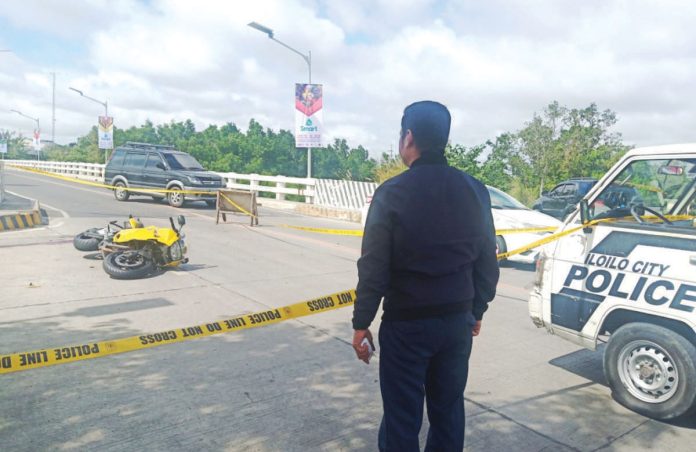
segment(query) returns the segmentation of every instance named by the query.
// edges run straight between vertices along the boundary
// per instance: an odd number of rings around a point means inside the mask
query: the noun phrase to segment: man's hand
[[[352,344],[358,358],[367,364],[369,364],[370,354],[370,348],[366,345],[362,345],[363,340],[367,338],[373,350],[375,348],[374,345],[372,335],[368,328],[364,330],[355,330]]]
[[[477,320],[475,325],[473,326],[472,331],[472,336],[478,336],[480,333],[482,322],[481,320]]]

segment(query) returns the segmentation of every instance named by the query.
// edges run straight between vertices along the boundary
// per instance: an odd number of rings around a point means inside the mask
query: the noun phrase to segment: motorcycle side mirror
[[[179,215],[177,219],[178,219],[178,224],[181,226],[179,227],[183,227],[186,223],[185,217],[183,215]]]

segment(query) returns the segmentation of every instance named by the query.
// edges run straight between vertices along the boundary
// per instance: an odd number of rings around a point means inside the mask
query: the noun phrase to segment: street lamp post
[[[69,87],[69,89],[79,94],[80,96],[90,100],[99,104],[103,106],[105,110],[105,116],[108,117],[108,101],[101,101],[91,97],[83,93],[82,91],[72,87]],[[105,163],[107,163],[108,157],[108,149],[105,149]]]
[[[311,76],[312,72],[311,67],[311,51],[306,55],[294,48],[275,38],[273,30],[255,22],[251,22],[247,25],[267,35],[271,39],[294,53],[302,57],[308,66],[308,79],[310,85],[311,83]],[[308,155],[307,166],[307,178],[311,178],[311,174],[312,148],[308,146],[307,151]]]
[[[39,118],[35,118],[31,116],[24,114],[21,112],[17,110],[12,109],[11,112],[16,113],[24,117],[32,120],[36,122],[36,131],[39,135],[40,138],[40,120]],[[40,160],[40,150],[37,146],[37,160]]]

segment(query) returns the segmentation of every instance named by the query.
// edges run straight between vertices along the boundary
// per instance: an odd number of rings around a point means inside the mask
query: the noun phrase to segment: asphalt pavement
[[[142,196],[120,204],[109,191],[15,171],[7,171],[6,190],[39,200],[49,216],[49,225],[35,229],[0,233],[0,354],[124,337],[199,324],[296,302],[354,287],[360,243],[359,237],[322,235],[282,228],[282,224],[335,228],[360,228],[357,224],[305,216],[262,207],[259,227],[250,227],[246,218],[236,214],[225,224],[215,225],[215,212],[202,202],[176,209]],[[0,376],[0,450],[251,450],[255,451],[374,450],[381,413],[377,359],[367,366],[355,359],[351,346],[350,309],[341,309],[269,326],[101,358]],[[481,336],[476,337],[466,395],[467,419],[466,450],[551,450],[692,450],[696,436],[694,419],[671,424],[652,421],[629,411],[613,401],[602,374],[601,352],[586,351],[534,327],[527,315],[527,297],[534,275],[529,266],[505,266],[497,296],[485,318]],[[147,224],[168,225],[168,216],[185,214],[190,263],[143,280],[119,281],[107,277],[98,258],[73,249],[72,236],[82,230],[126,218],[131,213]]]

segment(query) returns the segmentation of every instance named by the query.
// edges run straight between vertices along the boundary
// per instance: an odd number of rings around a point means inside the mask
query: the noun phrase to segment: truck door
[[[125,158],[122,173],[126,178],[130,187],[143,187],[143,170],[147,156],[146,152],[134,151],[128,151]]]
[[[599,189],[592,192],[588,200],[590,219],[602,222],[587,230],[580,229],[556,242],[550,267],[550,302],[543,307],[543,319],[553,325],[554,332],[587,347],[601,332],[602,323],[611,312],[622,309],[685,320],[693,325],[696,305],[696,233],[693,216],[695,204],[696,158],[663,157],[653,158],[638,156],[627,162],[615,172],[616,176],[602,181]],[[580,216],[577,212],[564,229],[580,226]]]
[[[149,153],[143,172],[143,183],[145,187],[152,188],[166,188],[167,184],[167,174],[165,165],[158,153]]]

